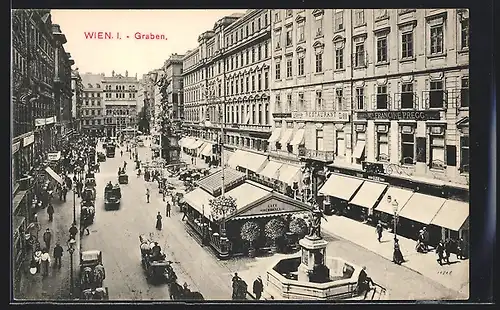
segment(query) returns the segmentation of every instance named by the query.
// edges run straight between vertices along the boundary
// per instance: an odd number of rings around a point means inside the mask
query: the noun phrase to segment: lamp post
[[[76,225],[76,181],[75,184],[73,186],[73,224]]]
[[[397,237],[397,230],[398,212],[398,207],[399,207],[398,203],[396,199],[393,200],[391,196],[389,195],[388,194],[387,201],[392,205],[393,209],[393,215],[394,213],[393,223],[394,241],[396,241]]]
[[[74,289],[74,279],[73,260],[73,255],[75,251],[75,247],[76,241],[75,239],[71,239],[68,243],[68,251],[70,254],[70,298],[73,299]]]

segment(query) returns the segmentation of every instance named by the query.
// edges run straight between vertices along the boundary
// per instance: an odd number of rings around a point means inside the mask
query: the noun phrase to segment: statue
[[[318,205],[315,202],[312,212],[313,217],[312,220],[310,230],[308,235],[309,239],[321,239],[321,219],[323,216],[323,214]]]

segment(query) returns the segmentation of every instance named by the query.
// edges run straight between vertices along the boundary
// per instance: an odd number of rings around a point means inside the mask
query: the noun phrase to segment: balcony
[[[275,119],[280,118],[290,118],[292,117],[292,113],[290,112],[280,113],[282,112],[278,112],[276,113],[272,113],[272,117]]]
[[[334,158],[334,151],[330,151],[314,150],[302,148],[303,149],[299,149],[299,156],[304,159],[310,159],[323,162],[333,162]]]
[[[236,129],[252,131],[263,132],[270,132],[271,130],[271,125],[251,124],[237,124],[233,123],[227,125],[226,128],[232,128]]]
[[[448,92],[444,90],[433,90],[429,91],[423,91],[423,109],[445,109],[447,108],[448,98]]]
[[[271,150],[269,151],[269,155],[280,158],[287,159],[291,160],[296,161],[300,160],[300,156],[297,154],[290,152],[286,151],[288,150],[283,150],[279,149],[277,150]]]
[[[404,92],[400,93],[396,93],[394,99],[395,99],[394,104],[393,106],[395,110],[407,109],[411,109],[415,110],[419,108],[418,101],[417,93],[413,92]]]

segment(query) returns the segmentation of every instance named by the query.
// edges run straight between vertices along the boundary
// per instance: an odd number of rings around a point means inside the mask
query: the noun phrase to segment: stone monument
[[[299,241],[301,248],[301,263],[298,268],[298,280],[306,282],[323,283],[329,281],[329,269],[325,266],[326,248],[328,243],[321,237],[321,219],[323,218],[323,214],[318,205],[315,204],[312,212],[313,217],[309,233],[307,236]]]

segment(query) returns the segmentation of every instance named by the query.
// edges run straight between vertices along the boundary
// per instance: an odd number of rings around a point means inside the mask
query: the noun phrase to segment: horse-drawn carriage
[[[85,175],[85,187],[89,187],[94,188],[96,187],[95,174],[92,172],[90,172]]]
[[[118,175],[118,183],[121,184],[128,184],[128,175],[124,172],[126,171],[121,170]]]
[[[163,253],[161,253],[161,249],[158,245],[158,243],[154,242],[147,238],[142,234],[139,238],[141,245],[140,244],[141,258],[141,263],[143,267],[146,272],[148,280],[165,281],[169,283],[176,281],[177,277],[171,265],[172,262],[166,260],[166,255]]]
[[[80,215],[81,223],[85,226],[87,226],[93,223],[95,215],[95,208],[94,201],[90,200],[82,200],[81,205],[81,217]]]
[[[105,188],[104,194],[105,206],[106,208],[112,206],[116,207],[120,204],[121,196],[121,190],[119,185],[118,184],[114,185],[108,184]]]
[[[81,299],[84,300],[108,300],[109,298],[108,287],[100,287],[93,289],[91,288],[83,290],[81,295]]]
[[[81,196],[83,201],[95,201],[96,197],[96,189],[93,187],[85,187],[82,191]]]
[[[105,270],[102,263],[102,252],[98,250],[91,250],[89,251],[84,251],[80,253],[80,270],[81,288],[82,292],[88,289],[95,290],[103,287],[103,281],[105,278]]]

